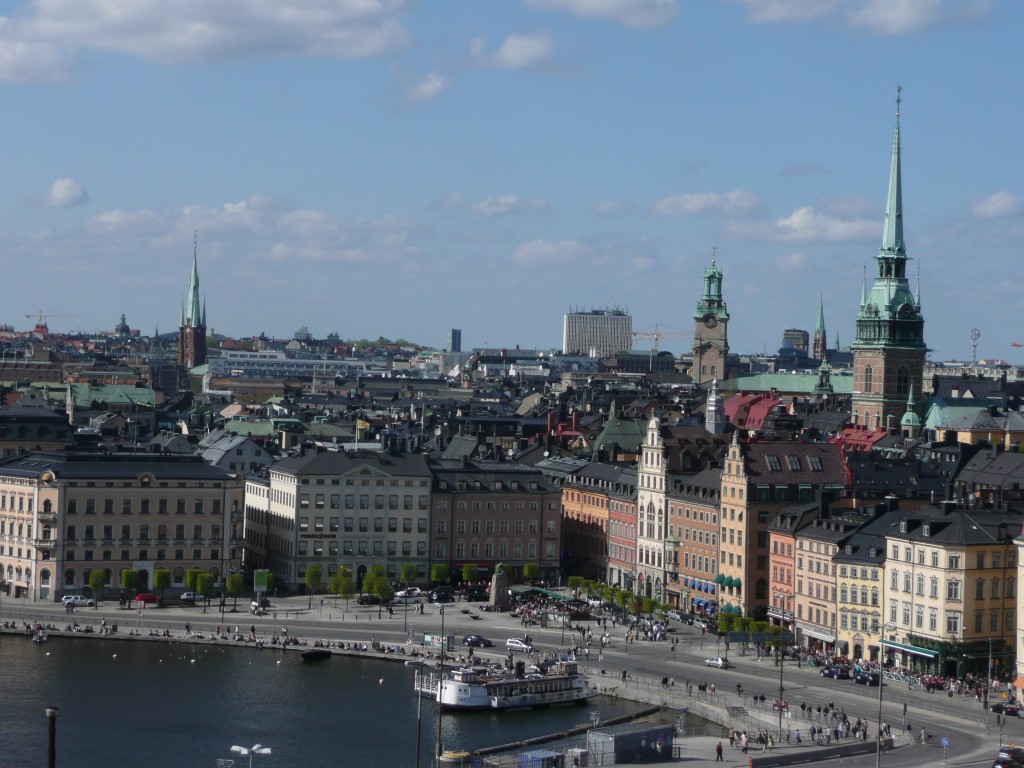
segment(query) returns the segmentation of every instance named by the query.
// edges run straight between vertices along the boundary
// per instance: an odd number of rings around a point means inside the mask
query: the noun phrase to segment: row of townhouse
[[[884,657],[893,662],[945,674],[983,670],[991,652],[993,670],[1009,675],[1016,652],[1018,554],[1014,540],[1024,519],[1020,510],[981,502],[981,495],[961,493],[962,504],[935,499],[949,484],[955,468],[945,461],[924,465],[912,461],[846,456],[838,444],[732,439],[722,450],[721,469],[694,464],[689,473],[677,471],[672,454],[678,434],[650,418],[636,470],[590,464],[570,474],[563,482],[566,553],[577,567],[570,570],[697,613],[750,616],[790,627],[800,645],[863,660]],[[635,513],[630,513],[630,494],[635,493]]]
[[[311,451],[273,463],[265,475],[247,477],[245,492],[245,534],[246,568],[267,568],[275,574],[280,584],[303,590],[309,566],[318,566],[324,583],[343,566],[348,567],[359,585],[373,566],[382,565],[391,581],[398,581],[404,565],[414,566],[418,584],[430,582],[433,565],[445,565],[456,579],[465,564],[477,564],[481,577],[489,576],[496,564],[503,563],[516,575],[526,564],[538,564],[544,579],[556,579],[559,571],[561,526],[561,490],[537,470],[514,462],[429,458],[418,453]]]
[[[242,563],[242,478],[209,465],[197,456],[165,454],[112,454],[36,451],[0,463],[0,569],[5,595],[28,602],[49,601],[88,590],[92,573],[98,569],[104,574],[104,595],[108,597],[120,591],[122,571],[137,571],[137,590],[151,589],[156,569],[170,570],[173,589],[185,589],[186,571],[196,569],[213,574],[218,584],[222,576],[240,570]]]

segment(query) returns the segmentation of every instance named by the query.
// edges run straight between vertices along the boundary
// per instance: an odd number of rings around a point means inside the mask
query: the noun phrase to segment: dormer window
[[[766,456],[766,461],[771,471],[781,471],[781,465],[777,456],[771,455]]]
[[[905,520],[900,522],[900,527],[899,525],[900,533],[906,533],[907,531],[907,523]]]
[[[852,546],[850,545],[846,545],[845,550],[845,554],[850,555],[852,555]]]
[[[924,522],[922,526],[922,536],[926,537],[930,536],[930,522]]]

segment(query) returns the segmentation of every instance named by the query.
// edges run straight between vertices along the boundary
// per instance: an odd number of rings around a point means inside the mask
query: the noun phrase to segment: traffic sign
[[[948,738],[944,737],[941,739],[941,743],[943,747],[948,747],[950,742]]]

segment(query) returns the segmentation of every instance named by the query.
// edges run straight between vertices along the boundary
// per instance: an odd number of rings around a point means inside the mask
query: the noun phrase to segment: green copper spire
[[[819,311],[817,323],[815,331],[815,336],[821,335],[825,335],[825,325],[823,309],[823,296],[819,295]]]
[[[880,253],[888,255],[905,255],[905,248],[903,232],[901,176],[900,150],[901,146],[900,137],[900,108],[902,87],[898,87],[896,122],[893,145],[884,229]]]
[[[199,283],[197,261],[197,234],[194,234],[193,261],[189,287],[182,326],[187,325],[194,327],[199,327],[203,325],[203,313],[199,298]]]

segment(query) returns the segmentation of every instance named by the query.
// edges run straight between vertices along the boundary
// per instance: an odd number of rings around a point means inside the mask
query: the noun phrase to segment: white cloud
[[[807,255],[803,252],[791,252],[793,253],[780,254],[775,260],[775,266],[781,270],[799,270],[806,266],[809,261]]]
[[[601,201],[596,201],[590,204],[589,208],[591,212],[601,216],[613,216],[626,214],[632,212],[635,206],[621,201],[611,200],[603,200]]]
[[[727,193],[691,193],[668,196],[654,203],[652,209],[654,213],[664,216],[677,216],[702,214],[740,216],[755,212],[761,208],[761,203],[755,196],[743,190],[734,190]]]
[[[662,26],[674,19],[678,12],[677,0],[525,0],[528,5],[545,10],[563,10],[583,18],[601,18],[632,27]]]
[[[471,210],[479,215],[487,217],[517,213],[537,212],[546,210],[547,204],[542,200],[528,200],[516,195],[503,195],[489,197],[472,205]]]
[[[408,96],[413,100],[419,102],[432,100],[436,98],[450,86],[450,81],[443,74],[436,72],[430,72],[408,90]]]
[[[900,35],[910,33],[942,23],[960,23],[978,18],[986,14],[992,6],[991,0],[730,0],[746,6],[746,20],[755,23],[797,23],[820,19],[835,19],[853,28],[862,28],[879,35]]]
[[[854,241],[867,239],[871,237],[881,237],[881,221],[864,219],[844,219],[824,213],[816,211],[812,205],[795,210],[790,216],[779,220],[775,223],[773,232],[777,240],[810,242],[817,241]]]
[[[85,204],[89,200],[87,191],[78,181],[68,178],[58,179],[53,182],[45,196],[41,199],[41,203],[48,207],[70,207]]]
[[[586,252],[586,246],[576,241],[569,240],[559,241],[551,241],[543,239],[537,239],[518,246],[513,253],[512,260],[520,264],[527,264],[541,262],[559,262],[577,258]]]
[[[972,211],[975,218],[982,219],[992,219],[1016,217],[1024,213],[1024,197],[1005,191],[999,191],[973,204]]]
[[[508,69],[522,69],[534,67],[545,61],[550,55],[555,44],[547,31],[538,31],[527,35],[510,34],[494,54],[493,59],[497,66]]]
[[[401,19],[411,0],[280,0],[270,3],[257,0],[78,0],[70,5],[64,0],[33,0],[25,14],[3,20],[3,41],[0,45],[0,79],[39,82],[67,80],[77,53],[87,49],[128,54],[164,65],[247,57],[281,57],[314,56],[346,58],[372,57],[393,51],[408,43],[408,34]]]
[[[110,235],[116,235],[120,237],[130,237],[142,235],[155,235],[165,233],[167,226],[166,221],[157,212],[146,209],[135,211],[126,211],[118,209],[100,214],[88,220],[85,225],[86,229],[90,234],[103,236]]]
[[[486,39],[482,37],[473,38],[469,45],[469,52],[478,65],[514,70],[534,68],[545,62],[550,56],[554,48],[554,41],[547,31],[540,30],[527,34],[510,34],[494,52],[489,54],[486,49]]]

